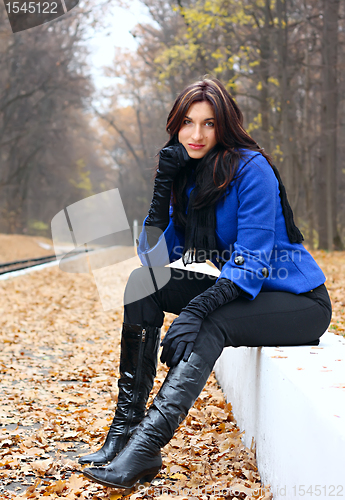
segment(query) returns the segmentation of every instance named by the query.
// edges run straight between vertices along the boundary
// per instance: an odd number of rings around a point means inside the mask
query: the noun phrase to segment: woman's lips
[[[198,150],[202,149],[204,146],[202,143],[201,145],[195,144],[188,144],[188,145],[191,149]]]

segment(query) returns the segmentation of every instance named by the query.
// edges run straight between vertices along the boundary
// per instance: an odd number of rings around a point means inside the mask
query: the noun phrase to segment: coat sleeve
[[[237,239],[233,246],[233,250],[230,260],[225,263],[218,278],[226,278],[231,280],[244,291],[247,298],[253,300],[261,290],[263,280],[271,274],[271,268],[269,264],[275,237],[275,229],[276,209],[279,196],[278,183],[274,173],[271,167],[263,156],[259,154],[251,159],[242,169],[237,180],[238,209],[237,218]]]
[[[174,224],[171,216],[172,210],[172,206],[170,209],[170,220],[168,225],[164,232],[160,235],[158,241],[154,247],[150,248],[147,240],[147,236],[145,226],[146,217],[144,221],[142,231],[139,237],[139,244],[137,250],[138,255],[141,262],[144,266],[155,267],[164,266],[181,258],[184,245],[184,234]]]

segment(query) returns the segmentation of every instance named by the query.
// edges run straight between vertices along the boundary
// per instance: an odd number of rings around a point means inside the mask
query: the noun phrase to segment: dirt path
[[[54,254],[54,250],[52,246],[52,241],[49,239],[41,237],[18,235],[14,235],[0,234],[0,263],[3,263],[11,261],[22,260],[29,258],[39,257]]]

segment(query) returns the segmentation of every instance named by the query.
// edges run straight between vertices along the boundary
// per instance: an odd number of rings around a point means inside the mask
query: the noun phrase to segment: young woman
[[[132,272],[126,287],[124,322],[122,336],[118,403],[114,419],[104,445],[98,452],[81,458],[79,463],[110,464],[105,467],[91,467],[83,470],[85,476],[108,487],[132,487],[138,480],[149,481],[158,473],[162,464],[160,449],[167,444],[202,390],[215,363],[225,346],[271,346],[317,344],[330,323],[331,307],[323,272],[301,243],[303,238],[295,224],[283,184],[270,158],[244,130],[242,113],[223,85],[216,79],[204,79],[189,86],[178,96],[169,115],[166,129],[171,138],[160,153],[151,206],[139,239],[138,253],[144,266]],[[161,361],[172,367],[145,417],[145,407],[154,380],[160,336],[165,311],[178,314],[164,337]],[[170,280],[162,286],[157,285],[157,270],[181,257],[185,265],[210,259],[221,269],[219,277],[172,268]],[[133,300],[139,289],[141,299]]]

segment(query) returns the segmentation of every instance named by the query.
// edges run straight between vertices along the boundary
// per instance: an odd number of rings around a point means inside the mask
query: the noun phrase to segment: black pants
[[[254,300],[249,300],[241,296],[234,301],[220,307],[207,317],[203,322],[194,347],[194,352],[198,353],[212,368],[225,346],[262,346],[317,345],[319,337],[326,331],[331,319],[332,309],[326,286],[322,285],[312,291],[298,295],[286,292],[260,292]],[[167,268],[167,272],[171,272],[171,279],[160,289],[153,291],[152,272],[148,267],[140,267],[131,273],[125,291],[125,309],[124,322],[129,323],[162,327],[165,312],[170,312],[178,315],[190,300],[214,284],[217,278],[213,276],[181,269]],[[128,303],[138,290],[144,298]]]

